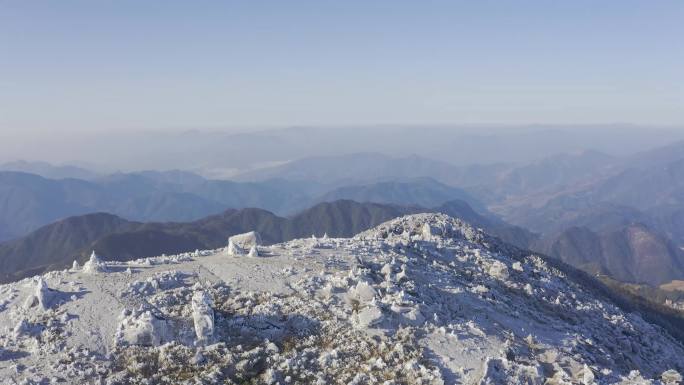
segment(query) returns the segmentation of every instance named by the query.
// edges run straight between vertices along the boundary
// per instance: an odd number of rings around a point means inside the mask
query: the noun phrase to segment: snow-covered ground
[[[0,286],[0,383],[5,384],[25,383],[106,384],[618,384],[676,384],[684,370],[684,347],[659,328],[608,303],[538,256],[526,255],[457,220],[440,214],[419,214],[393,220],[350,239],[301,239],[271,246],[260,246],[257,234],[235,238],[226,249],[144,259],[126,263],[101,262],[95,255],[85,266]]]

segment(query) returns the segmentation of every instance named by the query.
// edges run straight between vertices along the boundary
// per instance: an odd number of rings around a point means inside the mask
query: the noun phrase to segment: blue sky
[[[0,0],[0,130],[6,134],[51,131],[308,125],[482,123],[520,124],[533,123],[628,123],[684,126],[684,1],[623,0],[575,1],[176,1],[112,0],[62,1]]]

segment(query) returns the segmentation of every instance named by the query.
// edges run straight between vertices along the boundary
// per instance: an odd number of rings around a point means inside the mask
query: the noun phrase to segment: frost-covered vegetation
[[[124,263],[101,262],[95,255],[89,266],[0,286],[0,323],[6,326],[0,333],[0,378],[7,383],[210,384],[678,384],[684,371],[684,347],[664,331],[632,313],[625,313],[592,288],[575,281],[574,274],[542,258],[521,252],[456,219],[437,214],[420,214],[396,219],[349,239],[321,238],[300,239],[272,246],[262,246],[256,233],[232,239],[228,248],[153,258]]]

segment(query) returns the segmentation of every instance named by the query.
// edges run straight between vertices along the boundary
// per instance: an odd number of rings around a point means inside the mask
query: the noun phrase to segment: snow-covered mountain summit
[[[0,286],[0,379],[3,383],[204,384],[213,383],[246,384],[676,384],[684,370],[684,347],[660,328],[624,312],[558,265],[511,247],[457,219],[438,214],[418,214],[395,219],[349,239],[316,238],[300,239],[271,246],[261,246],[256,234],[232,240],[231,248],[144,259],[125,263],[103,262],[94,254],[87,268],[75,268]]]

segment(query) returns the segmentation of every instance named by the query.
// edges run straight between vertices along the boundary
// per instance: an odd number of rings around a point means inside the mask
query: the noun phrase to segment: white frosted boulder
[[[166,325],[164,320],[158,318],[149,311],[143,311],[135,313],[125,312],[121,320],[115,339],[117,345],[159,346],[162,342],[166,331]]]
[[[232,240],[229,240],[227,251],[228,255],[234,256],[242,254],[238,248]]]
[[[25,306],[27,308],[38,306],[45,310],[49,308],[50,304],[56,294],[51,290],[49,288],[47,284],[41,276],[34,283],[34,290],[32,294],[28,297]]]
[[[397,273],[395,278],[396,282],[400,282],[407,279],[407,270],[406,272],[407,267],[406,264],[402,264],[401,267],[401,271],[398,273]]]
[[[358,326],[362,328],[369,328],[375,326],[383,320],[383,314],[381,309],[374,300],[360,310],[357,315],[356,321]]]
[[[371,302],[375,298],[376,292],[372,285],[367,282],[363,281],[359,281],[355,287],[350,290],[350,294],[352,298],[358,301],[363,304]]]
[[[429,223],[425,223],[422,228],[421,231],[422,239],[428,241],[432,239],[434,233],[434,229],[433,228]]]
[[[262,245],[261,237],[259,233],[255,231],[251,231],[249,232],[232,236],[229,239],[229,244],[232,242],[234,246],[235,246],[243,250],[249,250],[253,246],[258,246]]]
[[[509,274],[508,267],[503,263],[499,261],[493,261],[488,268],[488,273],[493,277],[502,280],[506,280],[509,278]]]
[[[668,385],[681,384],[683,379],[682,375],[678,372],[675,370],[671,369],[662,373],[661,378],[664,384]]]
[[[29,324],[25,318],[23,318],[19,320],[15,326],[12,331],[14,338],[18,338],[23,335],[29,333],[31,328]]]
[[[192,298],[192,311],[195,330],[198,342],[203,343],[207,343],[213,341],[214,331],[214,312],[212,308],[212,303],[211,299],[207,293],[203,291],[196,291]]]
[[[524,270],[524,269],[521,263],[516,261],[512,265],[512,269],[516,271],[523,272]]]
[[[87,273],[91,273],[106,272],[107,270],[106,266],[97,255],[94,250],[91,254],[90,259],[85,263],[83,267],[83,271]]]
[[[381,272],[387,281],[391,281],[392,279],[392,272],[393,268],[392,264],[388,263],[386,263],[382,268],[380,272]]]
[[[425,318],[422,313],[418,307],[413,307],[415,308],[412,308],[407,312],[403,314],[404,321],[408,324],[411,325],[416,326],[421,325],[425,322]]]

